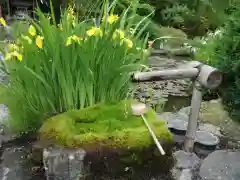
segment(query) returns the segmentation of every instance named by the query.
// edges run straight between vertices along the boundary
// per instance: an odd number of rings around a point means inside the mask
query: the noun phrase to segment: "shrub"
[[[138,24],[132,24],[135,14],[134,7],[130,7],[123,12],[120,16],[114,15],[114,7],[118,1],[115,1],[108,6],[107,1],[102,7],[100,23],[87,18],[79,22],[72,8],[64,11],[61,18],[60,24],[56,24],[54,16],[44,15],[39,9],[37,13],[39,21],[32,21],[27,33],[21,35],[17,40],[17,44],[10,46],[9,51],[5,56],[5,64],[10,74],[10,80],[11,86],[8,90],[8,104],[12,119],[12,126],[18,131],[34,130],[39,126],[49,113],[59,113],[74,109],[81,109],[95,104],[121,100],[127,97],[131,87],[130,78],[130,72],[140,70],[144,67],[144,62],[148,54],[146,47],[147,37],[140,39],[144,29],[138,29],[141,23],[148,23],[144,17]]]
[[[213,1],[205,0],[161,0],[163,1],[155,0],[151,0],[147,1],[156,9],[155,18],[154,16],[155,21],[160,23],[165,26],[172,26],[176,28],[180,28],[190,36],[192,37],[197,36],[201,36],[205,35],[208,30],[212,30],[224,23],[226,17],[226,8],[227,10],[231,1],[227,1],[211,0]]]
[[[240,71],[240,10],[239,6],[235,6],[235,10],[230,17],[225,26],[222,36],[219,40],[217,44],[214,59],[214,65],[220,70],[224,73],[224,81],[221,90],[222,97],[223,103],[230,114],[234,119],[240,122],[240,75],[239,77]]]

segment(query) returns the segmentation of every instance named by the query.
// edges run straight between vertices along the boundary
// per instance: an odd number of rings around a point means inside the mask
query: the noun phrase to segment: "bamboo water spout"
[[[216,69],[210,66],[202,64],[196,61],[193,61],[189,63],[188,67],[180,69],[168,70],[159,71],[145,72],[137,72],[132,75],[132,82],[146,82],[153,81],[170,80],[177,79],[192,78],[194,86],[193,87],[193,93],[191,103],[191,108],[189,118],[188,126],[184,144],[184,150],[187,152],[192,152],[197,129],[197,124],[202,98],[202,93],[201,89],[204,87],[210,89],[215,89],[221,84],[222,80],[222,74]]]

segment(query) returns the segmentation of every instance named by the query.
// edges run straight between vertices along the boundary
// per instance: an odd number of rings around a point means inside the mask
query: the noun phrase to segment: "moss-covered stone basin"
[[[45,121],[40,130],[40,140],[53,142],[58,145],[71,148],[84,148],[87,154],[84,161],[86,167],[90,168],[91,173],[95,174],[101,172],[100,174],[115,174],[129,173],[126,169],[134,169],[134,173],[138,168],[139,172],[148,171],[151,175],[151,171],[155,169],[157,173],[167,172],[172,164],[171,154],[169,148],[171,144],[172,136],[167,127],[164,121],[158,120],[154,111],[148,107],[145,117],[158,138],[162,143],[168,155],[162,157],[155,147],[153,140],[141,117],[132,115],[131,108],[131,104],[137,102],[133,100],[124,100],[118,103],[107,104],[100,104],[80,110],[73,110],[53,117]]]

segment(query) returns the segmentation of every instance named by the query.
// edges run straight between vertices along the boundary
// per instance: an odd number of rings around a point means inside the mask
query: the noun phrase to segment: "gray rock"
[[[172,178],[173,176],[175,180],[192,180],[192,175],[193,177],[192,170],[190,169],[183,169],[179,170],[181,169],[175,169],[175,168],[171,170]]]
[[[11,131],[8,126],[9,125],[8,122],[9,116],[8,107],[6,105],[2,104],[0,104],[0,144],[11,141],[12,140],[16,138],[16,137]]]
[[[189,118],[189,116],[187,114],[183,113],[175,113],[171,118],[172,121],[176,121],[176,120],[188,122]]]
[[[192,171],[189,169],[183,169],[181,172],[180,177],[179,176],[178,180],[192,180]]]
[[[215,150],[216,150],[217,146],[218,145],[220,141],[218,137],[218,136],[215,135],[209,132],[205,131],[197,131],[196,133],[195,142],[197,142],[194,146],[194,152],[198,155],[203,156],[205,157],[211,153]]]
[[[180,151],[176,151],[173,155],[176,161],[175,167],[179,169],[194,169],[199,165],[200,161],[200,160],[196,154],[192,153],[188,153],[182,150],[178,150]]]
[[[60,148],[57,147],[53,148],[48,148],[44,149],[43,154],[43,161],[47,178],[47,180],[65,180],[67,179],[76,180],[80,179],[83,175],[83,160],[86,154],[84,150],[82,149],[72,149]]]
[[[220,150],[214,152],[207,157],[203,162],[200,169],[200,175],[203,180],[239,180],[240,178],[240,151],[235,152],[222,150]]]
[[[207,123],[205,124],[200,124],[198,128],[200,131],[206,131],[211,133],[220,137],[222,136],[221,131],[220,133],[221,128],[217,126]]]
[[[7,119],[8,121],[9,116],[8,109],[6,105],[2,104],[0,104],[0,125],[3,125],[4,124]]]
[[[204,145],[209,146],[214,146],[218,144],[220,140],[219,139],[218,137],[211,133],[206,131],[197,131],[196,134],[195,142],[197,142]]]
[[[163,113],[158,115],[158,119],[160,120],[164,120],[167,124],[168,128],[172,128],[178,130],[185,131],[187,130],[187,126],[188,124],[187,119],[188,117],[181,114],[182,115],[176,114],[174,114],[170,112],[165,112]],[[185,139],[185,135],[173,134],[173,142],[180,144],[182,144],[183,143]]]
[[[188,116],[184,114],[175,113],[177,114],[171,114],[173,115],[169,116],[168,125],[169,128],[174,128],[174,129],[186,131],[187,130],[188,122]]]
[[[210,149],[204,148],[198,144],[194,144],[194,149],[193,150],[196,154],[202,158],[204,158],[208,156],[210,154],[216,150],[216,149],[211,148],[213,149],[208,148]]]
[[[174,120],[176,121],[170,121],[168,122],[168,126],[169,128],[173,128],[177,130],[186,131],[187,130],[188,122],[179,120]]]
[[[35,170],[37,167],[34,169],[32,165],[32,164],[29,163],[28,158],[28,152],[26,148],[24,147],[14,146],[16,147],[13,147],[5,149],[3,153],[1,158],[0,169],[0,179],[3,180],[19,180],[36,179],[40,180]]]

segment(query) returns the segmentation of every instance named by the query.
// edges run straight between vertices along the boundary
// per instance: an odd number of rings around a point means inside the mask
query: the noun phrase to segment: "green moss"
[[[109,147],[127,148],[142,147],[149,147],[153,142],[151,137],[141,117],[142,116],[133,116],[131,113],[130,105],[134,100],[125,100],[118,103],[105,105],[106,104],[100,104],[80,110],[71,111],[58,115],[47,120],[40,129],[40,134],[42,139],[48,139],[55,140],[58,144],[70,147],[90,147],[99,145]],[[157,120],[155,112],[150,107],[145,115],[148,122],[151,126],[158,137],[164,141],[171,141],[172,137],[165,124],[165,122]]]

